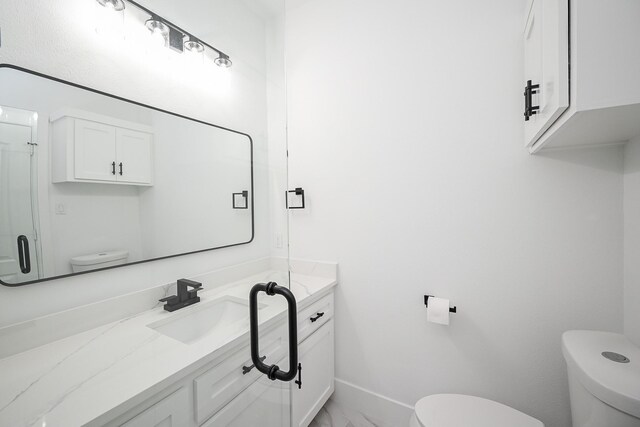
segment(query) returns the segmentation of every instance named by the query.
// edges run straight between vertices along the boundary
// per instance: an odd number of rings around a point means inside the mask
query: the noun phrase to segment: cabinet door
[[[532,104],[540,109],[525,122],[525,146],[530,146],[546,131],[569,106],[569,29],[568,0],[531,0],[526,21],[524,35],[524,43],[525,73],[523,83],[523,91],[527,81],[531,79],[532,85],[538,85],[536,92],[532,97]]]
[[[299,345],[299,359],[302,367],[301,376],[302,383],[300,389],[296,384],[292,384],[292,425],[296,427],[301,426],[307,427],[334,391],[334,327],[333,320],[330,320]]]
[[[116,132],[117,176],[117,180],[120,182],[152,184],[152,135],[148,133],[130,130],[129,129],[117,128]]]
[[[278,427],[289,426],[290,418],[289,390],[290,382],[271,381],[265,375],[261,375],[257,381],[247,388],[201,426],[206,427],[246,427],[250,426],[271,427]],[[277,364],[281,366],[287,366],[286,360],[282,360]]]
[[[80,179],[104,181],[116,181],[115,170],[116,132],[114,127],[95,122],[78,119],[75,119],[74,128],[75,133],[74,140],[74,154],[75,158],[74,162],[75,178]]]
[[[191,407],[187,390],[182,388],[155,404],[126,423],[121,427],[185,427],[191,425],[190,418],[190,411]]]

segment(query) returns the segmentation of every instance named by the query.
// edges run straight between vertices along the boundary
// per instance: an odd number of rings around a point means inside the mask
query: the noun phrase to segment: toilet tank
[[[74,273],[104,268],[126,264],[128,260],[129,252],[122,250],[116,251],[108,251],[92,254],[84,255],[72,258],[70,261],[72,269]]]
[[[640,427],[640,349],[635,346],[622,335],[617,333],[594,331],[566,331],[562,337],[562,349],[567,365],[573,427]]]

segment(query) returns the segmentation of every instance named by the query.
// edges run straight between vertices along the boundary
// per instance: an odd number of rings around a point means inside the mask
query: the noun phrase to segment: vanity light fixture
[[[115,11],[121,11],[125,9],[125,5],[123,0],[97,0],[99,4],[106,8],[111,9]]]
[[[190,52],[196,53],[200,53],[204,52],[204,45],[198,40],[194,38],[190,37],[184,42],[184,49]]]
[[[147,20],[145,23],[146,28],[150,31],[152,37],[164,46],[166,45],[167,37],[169,35],[170,31],[169,27],[159,19],[154,16]]]
[[[221,53],[219,53],[219,56],[214,61],[215,64],[219,66],[224,68],[228,68],[232,66],[232,62],[228,56]]]
[[[133,0],[95,0],[101,5],[108,9],[116,11],[123,11],[126,7],[126,2],[147,14],[151,17],[145,21],[145,25],[149,30],[154,38],[162,42],[163,46],[168,47],[179,53],[183,53],[186,51],[190,53],[204,53],[207,48],[218,55],[214,62],[218,66],[225,68],[231,67],[232,63],[229,56],[218,49],[206,43],[145,7]]]

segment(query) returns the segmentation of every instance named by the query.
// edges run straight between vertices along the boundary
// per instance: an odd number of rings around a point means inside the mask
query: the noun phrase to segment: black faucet
[[[177,295],[174,295],[160,299],[159,302],[167,302],[164,306],[164,310],[171,312],[199,302],[201,298],[196,294],[203,289],[201,283],[186,279],[179,279],[177,282]],[[191,290],[187,289],[189,288],[194,288]]]

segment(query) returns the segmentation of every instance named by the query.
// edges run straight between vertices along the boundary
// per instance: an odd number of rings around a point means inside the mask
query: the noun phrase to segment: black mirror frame
[[[251,210],[251,237],[248,241],[216,247],[182,253],[132,262],[121,265],[108,267],[82,272],[53,276],[47,278],[12,284],[6,283],[0,280],[0,285],[8,287],[16,287],[48,281],[55,280],[107,270],[171,258],[237,246],[248,244],[254,241],[255,235],[254,200],[254,166],[253,139],[249,134],[200,120],[135,101],[92,88],[51,76],[8,63],[0,63],[0,69],[6,68],[26,73],[77,88],[146,108],[177,117],[230,132],[247,137],[250,144],[250,169],[251,180],[250,184],[251,198],[250,204]]]

